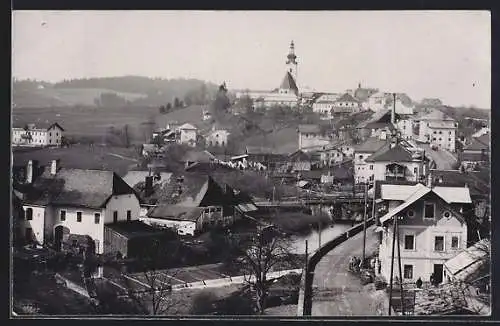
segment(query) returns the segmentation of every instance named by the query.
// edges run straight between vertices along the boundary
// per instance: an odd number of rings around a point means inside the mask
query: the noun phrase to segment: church
[[[295,46],[293,40],[290,45],[289,52],[287,56],[285,77],[284,77],[279,88],[277,88],[272,91],[245,91],[236,93],[237,98],[240,98],[244,96],[249,96],[254,102],[254,106],[257,108],[267,108],[280,105],[284,106],[295,107],[298,105],[299,97],[299,90],[297,84],[297,57],[295,54]]]

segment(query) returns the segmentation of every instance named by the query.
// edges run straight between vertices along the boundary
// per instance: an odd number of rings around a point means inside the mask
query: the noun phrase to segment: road
[[[377,300],[374,299],[373,293],[369,293],[361,283],[359,277],[348,272],[348,267],[350,256],[362,257],[363,231],[334,249],[325,256],[318,264],[316,268],[313,283],[313,291],[312,316],[373,316],[377,315]],[[377,247],[377,235],[374,231],[374,226],[367,229],[367,255],[374,252]]]
[[[457,161],[456,157],[448,151],[439,149],[437,150],[432,150],[429,144],[419,143],[418,146],[425,150],[426,155],[431,157],[436,163],[436,169],[441,170],[449,170],[453,169],[453,166]]]

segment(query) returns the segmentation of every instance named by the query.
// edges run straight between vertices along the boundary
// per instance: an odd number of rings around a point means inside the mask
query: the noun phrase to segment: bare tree
[[[272,270],[280,265],[284,266],[293,262],[294,257],[290,251],[291,246],[289,242],[279,236],[280,232],[273,227],[265,227],[259,229],[255,235],[237,239],[232,239],[233,257],[233,263],[244,275],[245,281],[255,295],[255,303],[259,314],[263,314],[266,307],[266,301],[269,293],[269,289],[274,279],[269,279],[269,274]]]
[[[140,268],[144,271],[136,274],[140,281],[126,274],[122,274],[128,298],[145,314],[154,315],[163,315],[169,313],[172,309],[180,304],[171,296],[173,282],[176,273],[170,273],[163,269],[166,264],[176,253],[168,249],[159,241],[155,240],[150,245],[145,247],[144,253],[138,260]]]

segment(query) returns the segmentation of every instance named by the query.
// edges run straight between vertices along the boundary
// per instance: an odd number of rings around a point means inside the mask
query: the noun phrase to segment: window
[[[131,210],[127,210],[127,221],[131,221]]]
[[[373,165],[370,165],[370,170],[373,170]]]
[[[433,131],[433,134],[436,134],[436,131]]]
[[[434,250],[437,251],[444,251],[444,237],[442,236],[435,236],[434,246]]]
[[[443,139],[440,137],[439,140],[440,141]]]
[[[424,218],[429,219],[434,219],[435,217],[435,205],[432,203],[425,203],[424,206]]]
[[[95,220],[95,224],[99,224],[100,222],[100,213],[96,213],[94,214]]]
[[[360,160],[363,159],[363,155],[359,155],[359,158]]]
[[[451,138],[448,138],[448,141],[451,142]]]
[[[413,235],[405,235],[404,244],[404,249],[407,250],[414,250],[415,248],[415,236]]]
[[[82,212],[77,212],[77,222],[81,222],[82,220]]]
[[[415,175],[416,173],[417,175],[418,170],[417,166],[416,168],[415,166],[413,171]]]
[[[66,219],[66,212],[65,210],[61,210],[60,213],[60,221],[65,221]]]
[[[444,211],[443,213],[443,217],[448,218],[452,217],[451,216],[451,213],[448,211]]]
[[[449,131],[449,135],[453,134],[451,133],[453,132]]]
[[[56,136],[59,136],[58,132],[57,134],[56,132]]]
[[[442,131],[439,131],[439,134],[442,134]]]
[[[118,220],[118,211],[113,211],[113,223],[116,223]]]
[[[404,276],[403,274],[404,279],[413,279],[413,265],[406,265],[405,263],[404,268]]]
[[[407,216],[410,218],[413,218],[415,215],[415,211],[413,209],[409,209],[407,212]]]
[[[459,237],[457,236],[452,236],[451,241],[451,249],[459,249]]]
[[[33,209],[31,208],[27,208],[25,213],[26,219],[27,220],[32,220],[33,218]]]
[[[437,139],[434,137],[431,139],[434,141]]]

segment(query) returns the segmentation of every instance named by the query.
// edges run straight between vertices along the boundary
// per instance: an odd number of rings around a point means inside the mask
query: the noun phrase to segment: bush
[[[216,295],[212,292],[207,290],[204,290],[194,296],[191,307],[190,312],[194,315],[206,315],[214,313],[215,303],[217,299]]]

